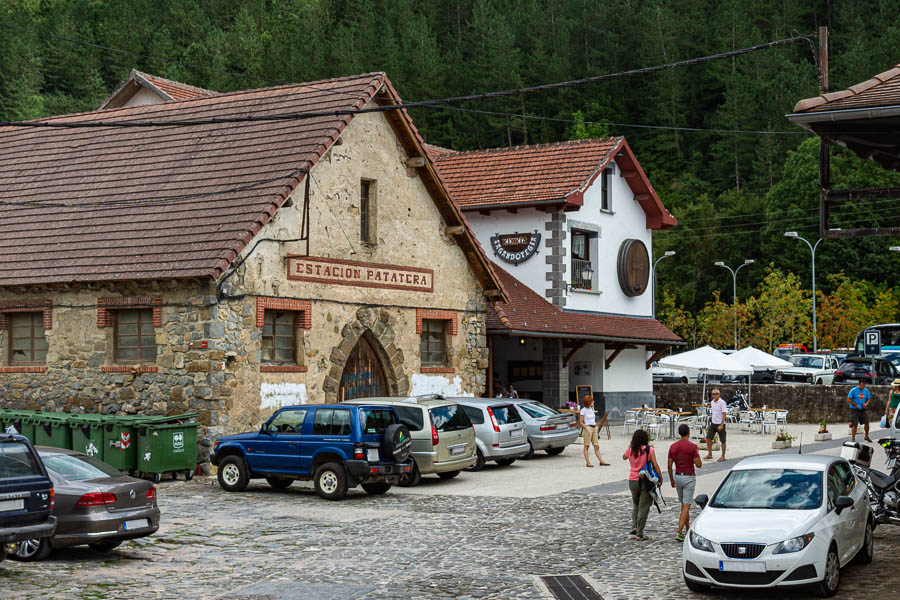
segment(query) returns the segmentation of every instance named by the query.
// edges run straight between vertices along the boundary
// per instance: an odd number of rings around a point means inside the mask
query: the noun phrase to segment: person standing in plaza
[[[889,429],[893,421],[894,415],[900,403],[900,379],[894,379],[892,386],[892,390],[890,394],[889,400],[886,404],[885,412],[886,420],[886,425]]]
[[[678,499],[681,504],[681,510],[676,537],[676,541],[684,541],[684,537],[689,529],[689,511],[695,489],[695,468],[700,468],[702,463],[697,446],[689,441],[690,427],[683,423],[678,428],[680,440],[670,446],[668,453],[668,469],[669,479],[673,488],[675,488]]]
[[[851,417],[850,423],[852,440],[854,443],[857,432],[857,428],[861,423],[864,427],[864,437],[865,441],[871,442],[869,435],[869,424],[866,409],[871,399],[871,393],[866,387],[866,380],[860,379],[857,386],[851,389],[848,395],[848,404],[850,409]]]
[[[583,449],[586,467],[593,467],[590,461],[589,454],[589,447],[593,444],[594,451],[599,464],[602,466],[609,466],[609,463],[604,461],[599,450],[599,444],[598,429],[596,421],[596,414],[593,408],[593,398],[586,396],[582,399],[584,405],[579,414],[579,423],[582,427]]]
[[[519,395],[517,391],[512,384],[510,384],[508,390],[508,397],[511,398],[519,398]]]
[[[629,484],[632,500],[632,526],[631,535],[636,535],[638,540],[644,541],[648,539],[644,534],[644,530],[651,505],[653,500],[648,490],[643,487],[639,472],[649,461],[660,475],[661,471],[656,460],[655,451],[649,444],[649,436],[642,428],[634,431],[630,445],[623,455],[623,460],[628,460],[630,465]]]
[[[712,442],[717,435],[721,445],[721,456],[717,461],[721,462],[725,461],[726,447],[726,428],[725,421],[727,409],[727,403],[721,398],[720,391],[715,387],[711,392],[711,417],[705,440],[707,448],[707,455],[703,458],[708,459],[713,459],[712,450]]]

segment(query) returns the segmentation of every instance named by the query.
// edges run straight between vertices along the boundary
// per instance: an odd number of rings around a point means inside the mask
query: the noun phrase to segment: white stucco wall
[[[582,385],[591,385],[593,392],[604,392],[604,348],[603,344],[589,343],[576,353],[569,363],[569,382],[570,390],[575,390],[575,386]],[[584,374],[584,366],[589,366],[590,376]],[[582,372],[576,376],[576,371]]]
[[[594,224],[600,227],[597,243],[597,254],[591,257],[595,285],[600,294],[585,291],[573,290],[569,292],[566,309],[641,316],[650,316],[652,312],[652,282],[648,282],[648,287],[642,295],[634,297],[626,296],[619,285],[617,271],[617,257],[622,242],[627,239],[637,239],[643,241],[652,259],[652,233],[646,226],[646,215],[617,166],[609,179],[611,187],[611,212],[601,211],[602,177],[598,176],[584,194],[584,204],[580,210],[568,213],[567,234],[565,244],[568,269],[566,274],[571,277],[571,228],[573,220]]]
[[[489,259],[501,267],[543,297],[549,284],[544,274],[550,269],[545,260],[547,253],[545,242],[547,232],[544,225],[549,219],[549,214],[535,209],[520,209],[516,214],[498,210],[486,215],[471,212],[466,214],[473,231]],[[542,237],[538,251],[531,257],[518,265],[508,264],[493,254],[490,238],[496,234],[529,233],[536,230]]]
[[[624,349],[604,373],[604,392],[652,392],[652,371],[644,368],[647,355],[644,347],[640,346],[636,349]],[[606,350],[606,357],[610,356],[613,350]]]
[[[164,101],[160,96],[149,90],[142,87],[122,106],[127,107],[157,104],[164,102]]]

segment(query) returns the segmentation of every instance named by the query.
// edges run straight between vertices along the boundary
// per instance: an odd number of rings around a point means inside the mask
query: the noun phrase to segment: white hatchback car
[[[684,542],[682,564],[685,583],[692,591],[701,592],[712,586],[739,588],[762,588],[780,586],[814,585],[823,597],[833,596],[839,587],[840,568],[855,558],[860,563],[870,563],[874,553],[873,520],[864,485],[858,482],[849,463],[838,456],[780,454],[748,458],[739,462],[720,483],[711,500],[704,494],[695,499],[703,509]]]

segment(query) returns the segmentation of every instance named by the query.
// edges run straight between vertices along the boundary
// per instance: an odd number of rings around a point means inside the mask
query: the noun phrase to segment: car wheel
[[[686,576],[683,576],[685,584],[690,591],[697,593],[704,593],[709,591],[709,586],[699,583],[687,578]]]
[[[49,555],[52,548],[49,543],[49,538],[41,538],[39,539],[26,540],[15,544],[15,550],[10,556],[12,559],[25,562],[35,561],[44,559]]]
[[[551,456],[555,456],[559,455],[564,452],[565,448],[566,447],[554,447],[545,449],[546,453]]]
[[[421,480],[421,474],[414,460],[409,474],[400,475],[399,482],[400,487],[413,487],[419,484]]]
[[[392,424],[387,427],[383,433],[381,450],[386,459],[401,463],[405,462],[409,457],[411,450],[411,436],[408,426],[401,424]]]
[[[233,455],[223,458],[220,463],[217,474],[217,478],[220,485],[224,490],[231,492],[239,492],[245,490],[249,482],[249,476],[246,465],[242,457]]]
[[[385,482],[377,482],[373,483],[364,483],[360,485],[366,493],[370,495],[382,495],[386,493],[392,486]]]
[[[279,490],[284,489],[288,487],[292,484],[294,480],[289,478],[283,477],[266,477],[267,483],[274,489]]]
[[[820,378],[816,380],[816,385],[823,385],[824,383],[822,379]]]
[[[93,550],[99,552],[108,552],[114,549],[119,546],[123,542],[120,540],[110,540],[106,541],[96,542],[88,545]]]
[[[484,457],[480,449],[476,449],[476,463],[466,469],[467,470],[475,472],[481,471],[484,467],[485,463]]]
[[[436,474],[442,479],[446,479],[447,480],[452,479],[458,476],[461,470],[455,470],[453,471],[449,471]]]
[[[528,452],[520,457],[521,459],[525,460],[529,460],[533,458],[535,452],[532,444],[530,440],[529,443],[529,448]]]
[[[682,377],[680,381],[680,383],[685,384],[689,383],[688,382],[688,378],[686,377]]]
[[[512,464],[516,461],[516,458],[505,458],[503,459],[498,459],[497,458],[496,463],[501,466],[508,466]]]
[[[864,541],[862,546],[855,557],[855,562],[862,564],[869,564],[872,562],[874,555],[874,541],[872,520],[866,522]]]
[[[347,491],[347,477],[344,469],[342,465],[335,463],[324,463],[315,470],[314,483],[316,493],[322,498],[328,500],[338,500],[344,497]]]
[[[828,552],[826,560],[824,577],[817,587],[818,594],[822,597],[831,597],[836,594],[840,581],[840,564],[836,546],[832,544]]]

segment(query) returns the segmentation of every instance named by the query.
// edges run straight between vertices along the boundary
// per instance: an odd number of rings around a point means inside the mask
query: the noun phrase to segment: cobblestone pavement
[[[278,492],[255,482],[246,493],[226,494],[210,479],[160,484],[159,498],[165,518],[157,535],[130,542],[105,555],[82,547],[58,551],[43,563],[0,562],[0,589],[4,598],[210,598],[235,600],[388,598],[545,598],[533,578],[539,574],[579,573],[594,579],[604,599],[700,598],[685,589],[679,571],[680,546],[671,536],[677,513],[673,504],[651,515],[647,531],[652,540],[640,544],[625,534],[630,526],[630,500],[621,496],[568,493],[534,498],[389,494],[378,498],[356,493],[342,502],[325,502],[299,484]],[[882,527],[876,531],[876,560],[872,566],[846,568],[839,597],[850,599],[896,595],[891,575],[900,565],[900,528]],[[750,594],[714,591],[712,597],[781,598],[783,593]]]

